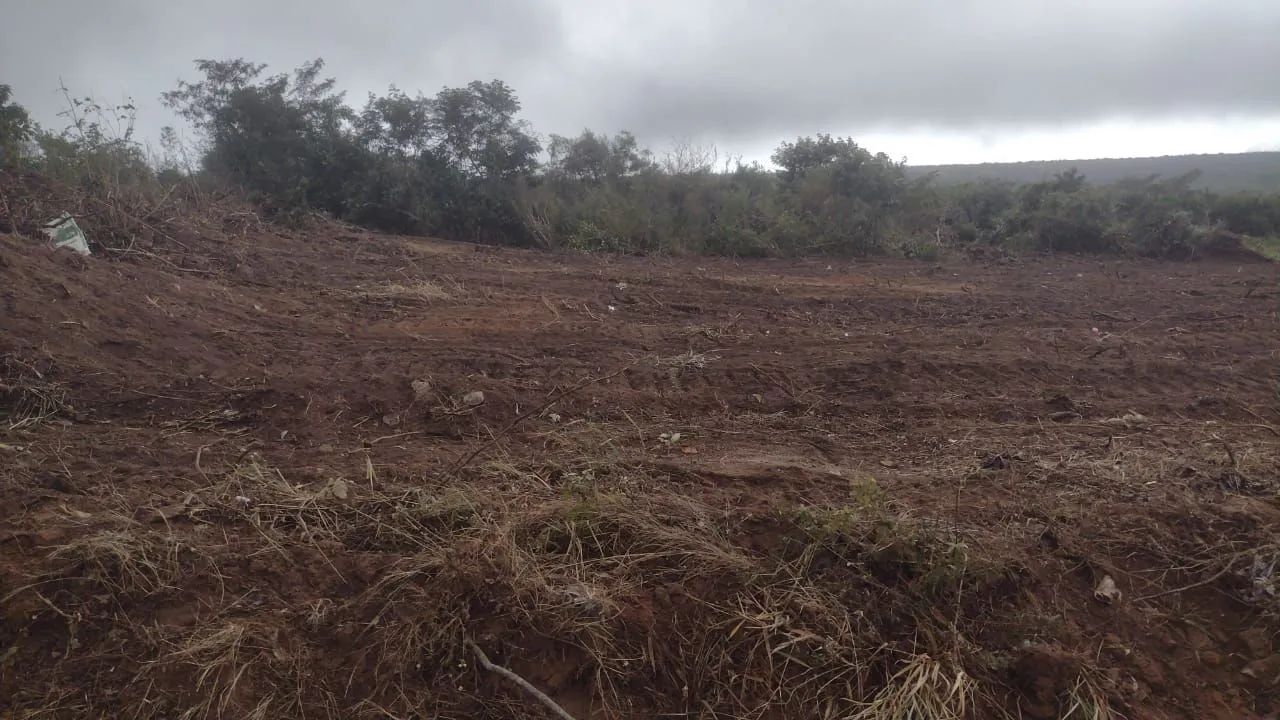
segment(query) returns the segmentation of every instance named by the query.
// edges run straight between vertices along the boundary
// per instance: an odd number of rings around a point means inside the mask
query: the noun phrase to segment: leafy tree
[[[771,156],[771,160],[782,169],[781,175],[784,181],[790,183],[801,179],[813,171],[826,168],[839,167],[851,176],[864,169],[867,175],[881,173],[898,181],[906,176],[901,163],[896,163],[883,153],[873,154],[860,146],[850,138],[834,138],[828,134],[820,134],[815,137],[802,137],[793,142],[782,142]]]
[[[892,228],[894,208],[902,198],[907,187],[904,164],[893,161],[885,153],[873,154],[850,139],[821,134],[814,138],[802,137],[793,142],[783,142],[772,156],[773,162],[781,168],[779,175],[795,216],[810,226],[815,248],[838,252],[868,252],[881,248]]]
[[[638,142],[632,133],[625,131],[620,132],[611,139],[603,134],[598,135],[585,129],[577,138],[569,138],[553,134],[548,145],[548,170],[572,179],[597,183],[618,180],[652,168],[651,152],[638,148]]]
[[[0,167],[17,162],[23,155],[27,144],[34,136],[37,129],[25,108],[12,100],[11,86],[0,83]]]
[[[313,207],[340,213],[342,206],[343,170],[355,160],[356,149],[346,132],[354,117],[332,79],[320,79],[324,61],[317,59],[298,68],[292,75],[284,74],[261,78],[265,66],[238,59],[226,61],[198,60],[196,66],[206,77],[197,83],[180,82],[179,89],[163,94],[163,101],[202,131],[208,143],[203,165],[208,171],[261,193],[287,208]]]
[[[392,85],[386,96],[380,97],[370,94],[365,107],[356,120],[356,127],[362,143],[372,152],[403,158],[415,157],[432,149],[435,142],[433,120],[434,104],[431,100],[420,95],[412,98]]]
[[[437,149],[471,177],[508,180],[531,173],[537,168],[537,158],[542,148],[528,130],[527,124],[516,117],[521,106],[513,90],[499,79],[486,83],[475,80],[464,88],[445,88],[439,92],[431,105],[430,126],[438,134]]]

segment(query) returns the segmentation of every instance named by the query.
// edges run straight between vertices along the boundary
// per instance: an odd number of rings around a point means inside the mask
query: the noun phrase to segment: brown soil
[[[1272,717],[1280,708],[1280,605],[1274,593],[1280,544],[1277,269],[1244,261],[1183,264],[1054,258],[927,264],[903,261],[755,261],[586,257],[476,247],[323,228],[304,234],[242,224],[179,240],[189,249],[85,259],[0,235],[0,597],[0,715],[7,717],[533,717],[545,711],[532,696],[476,663],[469,640],[580,717],[892,717],[883,707],[910,669],[935,672],[906,703],[940,698],[936,717],[1212,718]],[[1107,576],[1123,595],[1105,604],[1093,591]],[[958,675],[969,701],[962,710],[947,689]]]

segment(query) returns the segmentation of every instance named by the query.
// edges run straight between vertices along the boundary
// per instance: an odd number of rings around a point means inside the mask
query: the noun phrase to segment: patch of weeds
[[[887,683],[860,709],[852,715],[851,720],[963,720],[971,707],[977,686],[976,681],[960,668],[954,668],[924,653],[913,657],[889,679]]]
[[[958,541],[932,542],[927,541],[916,544],[923,553],[918,565],[924,570],[919,579],[920,585],[926,594],[933,597],[945,596],[959,587],[962,580],[970,571],[970,559],[967,545]]]

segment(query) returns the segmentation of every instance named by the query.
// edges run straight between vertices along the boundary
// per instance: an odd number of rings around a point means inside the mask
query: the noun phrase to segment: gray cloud
[[[855,133],[907,127],[979,134],[1081,124],[1116,117],[1147,119],[1280,116],[1280,4],[1272,0],[1053,0],[900,0],[832,2],[601,1],[551,0],[458,3],[399,0],[360,3],[335,0],[195,2],[104,0],[63,1],[12,7],[0,32],[0,76],[48,125],[60,102],[54,92],[60,74],[74,90],[115,98],[127,92],[139,101],[145,132],[169,121],[156,96],[190,74],[192,58],[244,56],[284,71],[312,57],[323,56],[355,103],[392,83],[413,92],[497,77],[515,86],[535,127],[542,132],[630,129],[651,143],[682,136],[755,147],[763,140],[819,131]]]

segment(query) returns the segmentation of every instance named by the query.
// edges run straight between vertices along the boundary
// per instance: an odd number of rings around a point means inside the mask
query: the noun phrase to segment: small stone
[[[481,405],[485,402],[485,396],[483,392],[478,390],[467,393],[463,398],[463,404],[469,407],[477,407]]]
[[[398,414],[387,414],[382,417],[383,424],[389,427],[395,427],[399,425],[401,420]]]

